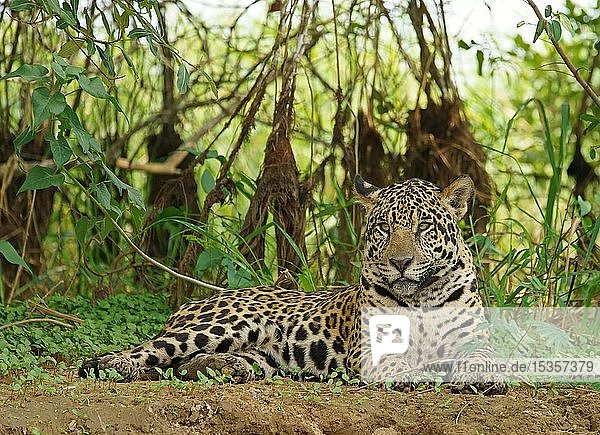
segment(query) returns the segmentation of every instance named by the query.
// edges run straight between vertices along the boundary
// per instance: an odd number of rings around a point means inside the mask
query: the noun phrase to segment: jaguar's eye
[[[378,233],[385,237],[389,236],[390,228],[389,224],[385,223],[381,223],[376,226],[375,229]]]
[[[424,221],[418,224],[418,230],[422,232],[430,228],[432,223]]]

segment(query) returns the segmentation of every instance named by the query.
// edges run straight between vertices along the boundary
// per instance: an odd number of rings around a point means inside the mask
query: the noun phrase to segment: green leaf
[[[591,211],[592,207],[590,202],[585,200],[580,196],[578,194],[577,201],[580,208],[580,216],[583,217],[585,216]]]
[[[580,119],[584,121],[589,122],[600,121],[600,118],[599,118],[592,114],[585,113],[580,115]]]
[[[156,57],[158,57],[158,50],[152,36],[148,36],[145,38],[148,43],[148,45],[152,54]]]
[[[89,78],[85,75],[81,75],[78,79],[79,84],[84,91],[97,98],[104,99],[109,99],[110,95],[105,89],[102,80],[98,77]]]
[[[53,52],[53,57],[56,63],[57,63],[63,67],[65,67],[69,66],[69,63],[63,58],[54,53]]]
[[[534,44],[541,35],[545,27],[545,20],[539,20],[536,26],[535,34],[534,35],[533,42]]]
[[[71,40],[72,41],[67,41],[60,49],[58,53],[58,55],[64,58],[67,58],[73,55],[78,52],[79,48],[78,44],[75,42]]]
[[[228,259],[223,263],[227,263],[227,284],[228,288],[244,288],[252,285],[252,276],[249,271],[242,267],[236,269],[235,265]]]
[[[32,94],[32,100],[34,119],[34,128],[36,128],[53,114],[58,114],[62,113],[66,106],[65,96],[59,92],[51,93],[50,89],[45,87],[35,88]]]
[[[149,30],[142,28],[133,28],[127,35],[131,38],[136,39],[146,36],[151,36],[152,32]]]
[[[100,240],[104,240],[110,232],[114,230],[115,229],[113,224],[111,220],[107,218],[105,218],[98,222],[98,230],[99,228],[98,236]],[[117,215],[120,216],[121,214],[121,210],[114,206],[112,208],[114,212],[116,210]]]
[[[546,18],[550,17],[552,13],[552,7],[551,5],[547,5],[545,8],[544,14]]]
[[[58,15],[61,19],[69,25],[74,26],[78,26],[78,23],[71,11],[66,8],[64,9],[61,8],[57,0],[40,0],[42,6],[48,14]]]
[[[54,169],[35,165],[28,174],[23,184],[18,190],[17,194],[29,190],[33,190],[44,189],[53,186],[57,187],[63,184],[65,180],[64,174],[56,173]]]
[[[180,93],[184,94],[188,91],[189,87],[189,83],[190,75],[187,69],[183,63],[181,63],[178,70],[177,79],[177,86]]]
[[[51,64],[53,70],[58,77],[64,80],[66,80],[67,76],[64,67],[56,62],[57,61],[52,61]]]
[[[104,50],[99,47],[98,46],[98,51],[102,60],[102,63],[105,67],[109,73],[110,75],[115,76],[116,74],[112,57],[112,53],[111,46],[106,46],[108,47]]]
[[[142,209],[145,210],[145,206],[143,196],[139,190],[125,183],[118,178],[115,173],[107,167],[104,162],[100,162],[107,175],[110,181],[116,186],[119,191],[119,194],[122,194],[123,190],[126,190],[128,195],[129,199]]]
[[[556,20],[552,20],[551,23],[551,28],[553,40],[554,39],[557,43],[560,39],[562,34],[562,30],[560,22]]]
[[[109,191],[105,183],[101,183],[97,184],[92,184],[90,187],[95,194],[98,201],[105,209],[110,210],[112,209],[111,200],[111,196]]]
[[[127,191],[129,199],[140,208],[144,210],[146,209],[142,193],[137,189],[131,186],[127,185]]]
[[[118,178],[105,164],[104,162],[101,162],[101,166],[102,166],[110,181],[116,186],[118,190],[120,195],[122,194],[123,190],[126,190],[129,186]]]
[[[217,150],[210,149],[206,154],[206,159],[218,159],[220,156]],[[197,151],[197,154],[193,154],[197,156],[201,153]]]
[[[586,134],[591,131],[598,127],[600,125],[600,121],[594,121],[589,124],[588,125],[584,131],[585,135]]]
[[[67,140],[61,132],[57,138],[50,136],[49,140],[50,144],[51,151],[55,162],[58,168],[60,168],[69,161],[72,155],[72,151],[70,146]]]
[[[122,53],[125,60],[129,67],[133,72],[136,78],[136,79],[140,79],[136,68],[131,58],[123,48],[117,45],[117,49],[118,47]]]
[[[130,207],[129,211],[131,215],[131,220],[134,225],[135,230],[141,230],[144,226],[146,214],[145,216],[145,206],[144,208],[138,207]]]
[[[84,73],[84,69],[83,68],[70,65],[69,65],[65,67],[65,71],[68,76],[72,76],[74,78],[78,78]]]
[[[89,235],[90,231],[94,226],[95,222],[84,216],[76,222],[75,227],[75,233],[76,239],[81,248],[84,248],[87,236]]]
[[[208,75],[205,71],[201,70],[200,71],[201,75],[205,77],[205,78],[208,82],[212,92],[215,96],[217,98],[219,98],[217,89],[216,84],[210,75]]]
[[[99,12],[101,16],[102,21],[107,35],[109,35],[109,37],[112,37],[112,30],[110,25],[106,17],[106,15],[102,9],[100,9]]]
[[[69,27],[69,23],[66,21],[62,19],[58,19],[56,23],[57,30],[58,29],[63,30]]]
[[[563,13],[558,14],[558,18],[562,26],[574,37],[576,36],[576,31],[572,21],[570,17]]]
[[[209,193],[215,186],[215,180],[213,176],[209,170],[208,169],[203,172],[203,173],[201,177],[201,185],[203,189],[206,193]]]
[[[476,55],[477,60],[478,64],[478,75],[481,76],[482,76],[482,70],[483,66],[484,54],[482,50],[477,50]]]
[[[16,155],[20,157],[22,146],[32,141],[36,134],[34,130],[28,128],[22,132],[14,139],[13,144]]]
[[[90,38],[86,38],[86,46],[88,54],[88,56],[89,56],[93,55],[96,51],[96,47],[94,43]]]
[[[37,5],[33,0],[13,0],[10,4],[10,9],[14,12],[19,12],[27,10],[30,10],[38,6]]]
[[[205,270],[216,267],[220,265],[224,257],[224,253],[220,250],[216,248],[207,248],[198,256],[194,270],[195,273],[199,273]]]
[[[26,269],[32,276],[33,273],[30,267],[26,262],[17,252],[11,244],[6,240],[0,240],[0,253],[6,260],[12,264],[19,265]]]
[[[109,100],[117,109],[119,112],[124,113],[118,101],[105,90],[102,80],[98,77],[89,78],[84,75],[80,75],[77,79],[82,89],[91,95],[97,98]]]
[[[465,41],[461,39],[458,43],[458,47],[465,50],[469,50],[471,47]]]
[[[4,76],[0,78],[0,80],[3,80],[16,77],[20,77],[26,80],[35,81],[43,79],[49,71],[47,68],[42,65],[36,64],[26,64],[21,66],[15,70]]]
[[[82,152],[94,161],[99,160],[99,155],[102,151],[101,146],[82,125],[76,113],[75,113],[68,105],[63,114],[59,115],[61,122],[69,125],[73,131],[77,140],[77,142],[81,148]]]

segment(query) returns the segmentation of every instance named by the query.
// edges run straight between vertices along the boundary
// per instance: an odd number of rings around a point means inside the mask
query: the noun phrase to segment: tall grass
[[[472,243],[476,253],[476,262],[482,287],[488,304],[503,306],[542,306],[591,305],[600,291],[600,277],[594,252],[600,221],[589,216],[585,201],[573,197],[568,184],[564,184],[566,148],[570,132],[569,121],[569,104],[562,104],[560,114],[560,134],[557,138],[552,135],[553,127],[547,117],[543,103],[536,99],[529,99],[520,106],[507,125],[503,149],[496,152],[512,160],[517,169],[502,188],[500,194],[488,211],[490,217],[487,234],[473,234]],[[552,172],[546,187],[544,203],[519,163],[507,149],[509,136],[516,120],[523,110],[532,104],[539,115],[544,148]],[[528,208],[510,203],[509,192],[518,185],[525,186],[530,194]],[[510,216],[504,216],[499,212],[502,207],[516,209],[533,224],[529,225]]]

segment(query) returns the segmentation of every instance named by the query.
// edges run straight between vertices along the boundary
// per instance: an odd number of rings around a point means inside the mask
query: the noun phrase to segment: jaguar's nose
[[[389,261],[400,273],[403,273],[413,260],[414,257],[391,257],[390,256]]]

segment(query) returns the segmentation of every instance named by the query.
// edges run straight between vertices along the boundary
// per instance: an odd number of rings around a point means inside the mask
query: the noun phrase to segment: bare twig
[[[26,319],[10,323],[0,326],[0,331],[13,327],[36,322],[45,322],[50,323],[64,327],[69,328],[73,328],[73,325],[68,324],[61,321],[49,318],[29,318],[31,319]]]
[[[78,317],[56,311],[48,307],[32,302],[32,306],[31,311],[34,312],[36,311],[41,314],[45,314],[54,317],[72,322],[79,323],[83,323],[82,319]]]
[[[29,235],[35,202],[36,196],[36,190],[33,190],[29,212],[27,221],[25,231],[23,235],[23,245],[21,255],[22,258],[25,258],[26,251],[27,247],[27,243]],[[19,264],[10,292],[7,297],[6,304],[10,304],[17,288],[23,268],[23,264]]]
[[[108,212],[93,195],[89,194],[88,190],[75,178],[67,171],[63,171],[64,174],[77,184],[80,189],[88,194],[89,197],[95,204],[105,215],[109,219],[116,229],[130,246],[145,260],[153,265],[177,278],[187,281],[199,286],[215,291],[221,291],[225,290],[224,288],[180,273],[163,264],[151,257],[138,247],[129,237],[125,231]]]

